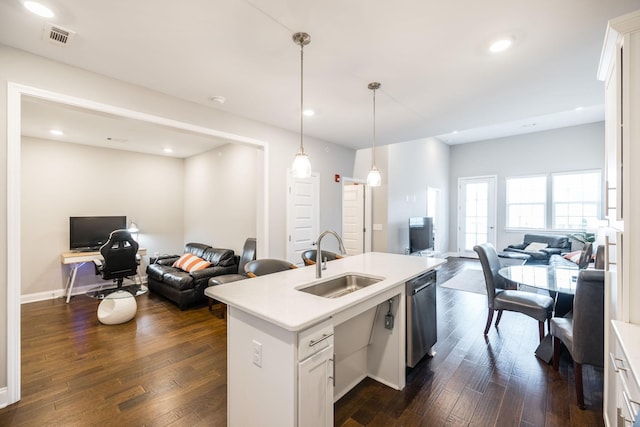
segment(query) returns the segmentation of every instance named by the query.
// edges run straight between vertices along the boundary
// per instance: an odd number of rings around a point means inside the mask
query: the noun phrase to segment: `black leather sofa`
[[[524,234],[523,243],[519,244],[513,244],[504,249],[503,252],[512,252],[530,255],[530,259],[525,262],[528,264],[547,264],[552,254],[560,255],[565,252],[571,251],[571,243],[569,237],[565,235],[553,235],[531,234]],[[546,244],[547,247],[535,251],[525,250],[533,242],[538,243]]]
[[[148,265],[147,270],[148,286],[150,291],[161,295],[174,302],[183,310],[193,304],[208,301],[203,291],[208,285],[209,279],[216,276],[237,272],[237,258],[231,249],[214,248],[208,245],[197,243],[186,243],[184,253],[190,253],[211,263],[209,267],[190,273],[173,266],[180,256],[158,258],[155,263]]]

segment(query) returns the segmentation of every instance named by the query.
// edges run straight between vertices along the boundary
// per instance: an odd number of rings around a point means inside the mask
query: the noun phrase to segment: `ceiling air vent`
[[[43,40],[47,40],[53,44],[60,46],[67,46],[73,39],[76,33],[74,31],[62,28],[62,27],[54,25],[50,23],[45,23],[43,31]]]

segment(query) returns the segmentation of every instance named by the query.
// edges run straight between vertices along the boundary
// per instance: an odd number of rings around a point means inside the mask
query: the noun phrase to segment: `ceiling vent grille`
[[[49,42],[58,46],[67,46],[73,39],[76,33],[74,31],[62,28],[62,27],[54,25],[50,23],[45,23],[43,31],[43,40],[48,40]]]

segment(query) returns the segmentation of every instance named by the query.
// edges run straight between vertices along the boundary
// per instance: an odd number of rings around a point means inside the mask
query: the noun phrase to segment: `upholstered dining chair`
[[[585,409],[582,375],[582,365],[587,364],[599,367],[604,367],[604,270],[586,269],[579,272],[577,280],[572,313],[564,317],[555,317],[551,319],[551,334],[553,338],[553,368],[558,371],[561,345],[564,344],[573,359],[577,404],[581,409]]]
[[[577,264],[580,269],[583,269],[588,267],[591,261],[593,253],[593,248],[592,243],[588,242],[586,242],[580,254],[580,256]]]
[[[544,337],[544,323],[552,317],[554,301],[551,297],[530,292],[515,290],[505,290],[505,280],[498,274],[501,264],[498,255],[494,247],[488,242],[474,246],[474,251],[478,254],[484,275],[488,301],[488,315],[484,335],[488,335],[495,311],[499,312],[494,326],[498,327],[502,314],[504,310],[522,313],[537,320],[539,324],[539,332],[540,342]]]
[[[264,258],[266,259],[258,259],[250,262],[245,265],[244,269],[248,277],[252,278],[254,277],[261,276],[297,268],[294,264],[286,260]]]
[[[248,278],[243,267],[249,262],[256,259],[256,238],[247,238],[244,244],[241,256],[240,256],[238,264],[238,272],[234,274],[227,274],[213,277],[209,279],[208,286],[214,286],[241,280]],[[214,298],[208,298],[208,305],[209,311],[211,311],[215,302]],[[223,309],[221,313],[225,313]]]
[[[317,249],[309,249],[311,250],[304,251],[301,255],[302,260],[306,266],[311,265],[315,265],[317,260]],[[333,252],[322,250],[322,255],[321,260],[323,261],[325,260],[330,261],[343,258],[343,256],[339,254]]]

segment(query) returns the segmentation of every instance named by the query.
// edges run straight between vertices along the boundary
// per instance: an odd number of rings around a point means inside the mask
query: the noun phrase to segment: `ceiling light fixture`
[[[166,153],[172,153],[173,151],[173,149],[169,148],[165,148],[162,150]]]
[[[504,38],[497,40],[490,44],[489,51],[493,53],[496,53],[504,51],[510,48],[513,43],[513,39],[511,38]]]
[[[315,115],[315,111],[312,109],[305,109],[303,112],[304,115],[308,117],[314,116]]]
[[[377,168],[375,162],[375,153],[376,133],[375,120],[376,116],[375,101],[375,91],[381,87],[381,84],[378,82],[369,83],[368,88],[373,91],[373,131],[372,154],[372,165],[367,177],[367,185],[373,187],[377,187],[381,185],[381,176],[380,172]]]
[[[23,4],[26,9],[35,14],[42,17],[47,18],[51,18],[55,16],[52,10],[46,6],[40,3],[33,1],[25,1]]]
[[[60,130],[56,129],[52,129],[48,132],[50,132],[50,134],[58,136],[63,136],[64,134],[64,132]]]
[[[292,175],[297,178],[309,178],[311,175],[311,165],[308,155],[304,152],[303,141],[303,121],[304,117],[303,86],[303,48],[310,43],[310,35],[303,32],[298,32],[293,35],[293,41],[300,46],[300,114],[300,146],[293,163],[292,168]]]

